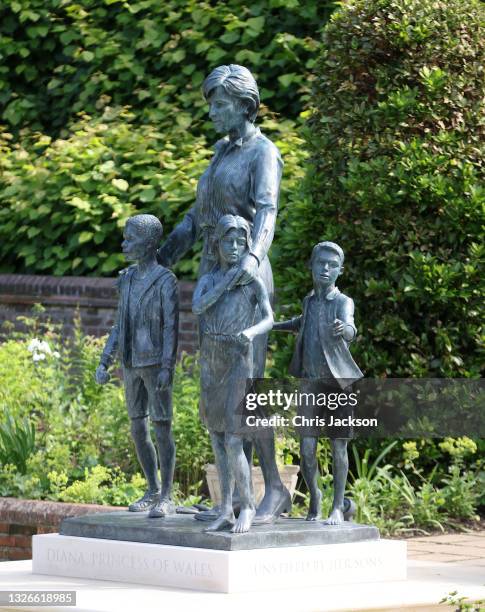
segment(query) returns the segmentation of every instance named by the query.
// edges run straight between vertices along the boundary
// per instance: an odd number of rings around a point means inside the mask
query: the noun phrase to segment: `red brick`
[[[10,560],[24,560],[32,558],[32,553],[31,549],[26,549],[6,548],[3,553],[4,557]]]
[[[0,326],[3,321],[12,322],[19,331],[24,327],[16,318],[21,315],[28,315],[35,303],[42,302],[46,310],[40,318],[43,322],[48,319],[61,324],[66,337],[72,336],[73,331],[72,324],[77,308],[81,316],[83,332],[99,336],[108,333],[112,325],[117,301],[114,278],[70,277],[60,277],[33,275],[0,274]],[[196,331],[196,318],[191,311],[192,294],[195,285],[193,282],[179,281],[180,305],[180,330],[188,335],[181,339],[187,352],[192,353],[197,350],[198,342]],[[187,334],[193,330],[193,334]]]
[[[32,525],[10,524],[10,534],[15,535],[25,535],[30,536],[37,532],[37,527]]]
[[[39,526],[37,529],[37,534],[55,533],[58,532],[59,528],[54,526]]]
[[[0,535],[7,534],[9,534],[9,524],[7,523],[0,523]]]
[[[31,548],[32,544],[32,536],[30,535],[15,535],[13,536],[14,540],[14,545],[19,548]]]
[[[0,546],[15,546],[15,536],[9,535],[0,535]]]

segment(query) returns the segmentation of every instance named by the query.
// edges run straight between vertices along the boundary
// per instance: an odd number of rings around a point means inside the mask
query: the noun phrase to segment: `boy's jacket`
[[[363,374],[353,359],[349,349],[349,343],[341,336],[337,337],[333,336],[332,330],[325,321],[319,321],[319,335],[321,347],[329,368],[333,376],[343,388],[362,378]],[[314,294],[314,290],[303,299],[303,314],[294,318],[281,328],[299,332],[296,342],[295,349],[289,369],[290,374],[297,377],[303,377],[303,338],[309,301]],[[339,319],[355,328],[353,317],[354,309],[353,300],[335,288],[331,293],[324,298],[327,302],[327,321],[333,321]]]
[[[177,349],[178,327],[178,316],[179,312],[177,282],[175,275],[167,269],[158,265],[150,272],[144,280],[142,291],[135,309],[133,320],[128,322],[130,280],[138,266],[134,265],[121,271],[117,283],[119,299],[115,323],[112,328],[100,362],[107,366],[111,364],[118,350],[123,365],[130,367],[145,367],[155,365],[170,368],[174,368]],[[131,363],[127,363],[127,344],[131,340]]]

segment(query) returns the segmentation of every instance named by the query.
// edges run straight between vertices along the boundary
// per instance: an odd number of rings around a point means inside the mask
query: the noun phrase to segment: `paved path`
[[[485,529],[481,531],[461,534],[451,534],[426,536],[414,538],[407,540],[408,550],[408,559],[423,561],[430,561],[440,563],[450,563],[462,566],[484,567],[484,584],[485,582]]]

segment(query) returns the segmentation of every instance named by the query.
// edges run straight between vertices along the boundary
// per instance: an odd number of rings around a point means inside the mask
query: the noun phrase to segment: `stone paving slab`
[[[445,612],[452,609],[437,603],[452,591],[457,591],[459,596],[465,596],[473,601],[485,598],[484,573],[481,567],[469,567],[420,561],[410,561],[408,565],[408,580],[385,583],[361,584],[343,589],[341,585],[298,589],[293,589],[290,581],[287,589],[262,591],[258,593],[226,594],[153,587],[95,580],[52,577],[33,574],[30,561],[0,562],[0,589],[13,588],[20,590],[46,589],[51,590],[77,590],[76,612],[159,612],[165,610],[172,612],[206,610],[213,612],[242,612],[268,610],[283,612],[365,611],[394,612],[405,610],[409,612]],[[39,607],[21,607],[22,612],[39,612]],[[61,607],[55,609],[59,612],[72,612],[73,608]],[[0,607],[0,611],[11,612],[12,608]]]
[[[456,563],[467,566],[476,566],[481,567],[485,565],[485,530],[476,532],[460,534],[450,534],[423,536],[407,540],[408,548],[408,559],[415,559],[446,563]]]

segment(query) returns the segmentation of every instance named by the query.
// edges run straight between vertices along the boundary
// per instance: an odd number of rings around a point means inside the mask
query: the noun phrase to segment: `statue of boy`
[[[171,430],[172,412],[172,381],[177,349],[178,319],[178,294],[176,277],[172,272],[157,263],[156,252],[163,233],[162,223],[153,215],[141,214],[129,218],[125,226],[122,249],[126,259],[136,263],[121,271],[117,284],[119,297],[116,319],[108,338],[96,372],[96,382],[104,385],[109,379],[108,369],[118,351],[122,365],[126,401],[131,424],[131,433],[135,444],[137,455],[148,484],[148,489],[143,497],[130,505],[129,510],[133,512],[149,511],[149,517],[163,517],[176,512],[171,497],[175,460],[175,446]],[[162,485],[161,490],[158,475],[157,453],[151,437],[148,416],[150,416],[155,432],[160,466]]]
[[[332,242],[320,242],[313,248],[310,265],[315,289],[303,300],[303,314],[288,321],[274,323],[274,330],[299,332],[290,368],[290,374],[304,379],[318,379],[323,383],[318,389],[327,393],[342,389],[364,376],[354,361],[349,350],[349,344],[355,337],[357,332],[354,322],[354,304],[352,299],[339,291],[335,285],[336,279],[343,273],[344,253],[340,246]],[[301,471],[310,492],[310,504],[307,520],[311,521],[320,520],[322,494],[317,485],[318,464],[316,456],[319,428],[303,427],[300,434]],[[351,428],[346,435],[331,440],[332,451],[334,496],[332,510],[325,524],[338,525],[344,521],[344,494],[348,471],[347,443]],[[298,407],[300,415],[309,418],[320,417],[322,408],[313,404]]]

